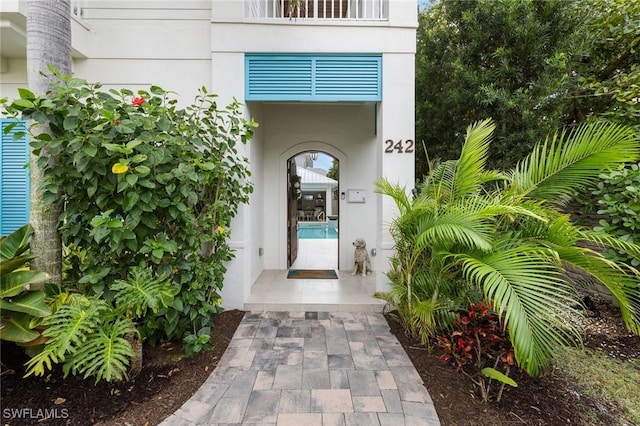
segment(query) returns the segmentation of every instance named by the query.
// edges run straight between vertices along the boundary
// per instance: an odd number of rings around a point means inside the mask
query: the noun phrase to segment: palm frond
[[[452,306],[439,300],[429,299],[425,299],[417,302],[414,306],[411,319],[414,332],[421,340],[425,344],[429,342],[429,338],[432,337],[436,330],[444,328],[440,321],[447,316],[442,315],[451,311]]]
[[[611,248],[626,254],[640,260],[640,245],[626,241],[622,239],[604,232],[600,232],[591,230],[580,230],[579,234],[583,239],[597,244],[603,247]]]
[[[587,273],[598,280],[611,294],[615,298],[626,326],[629,330],[636,334],[640,334],[640,276],[632,269],[625,271],[621,266],[586,248],[573,247],[557,249],[559,256],[562,261]]]
[[[383,177],[374,182],[376,188],[376,192],[391,197],[399,211],[401,215],[411,210],[411,201],[407,193],[406,188],[397,184],[393,184]]]
[[[465,254],[458,255],[457,260],[461,263],[466,278],[483,289],[486,298],[494,304],[496,310],[502,315],[513,344],[518,364],[530,374],[537,375],[547,368],[552,358],[554,348],[558,345],[564,345],[579,339],[579,334],[573,329],[566,327],[556,313],[568,309],[568,301],[574,302],[577,298],[571,288],[562,281],[559,271],[547,257],[546,252],[527,246],[522,247],[516,246],[509,248],[501,248],[488,254],[475,257]]]
[[[593,184],[598,178],[599,172],[616,167],[626,162],[638,160],[640,153],[640,146],[637,135],[630,129],[619,125],[602,122],[598,122],[581,126],[568,133],[563,131],[552,136],[543,143],[536,146],[530,155],[517,165],[511,176],[512,182],[512,192],[518,196],[544,200],[557,204],[562,203],[579,189]]]
[[[491,140],[491,136],[495,128],[495,123],[489,119],[472,124],[468,127],[465,141],[459,158],[456,164],[453,193],[456,198],[461,197],[478,192],[480,185],[484,182],[485,172],[485,167],[488,155],[488,151]]]

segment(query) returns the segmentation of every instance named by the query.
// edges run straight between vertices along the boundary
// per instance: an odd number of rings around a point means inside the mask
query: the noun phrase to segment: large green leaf
[[[29,315],[21,313],[17,313],[7,317],[3,316],[0,322],[0,339],[20,343],[27,343],[39,337],[41,335],[36,331],[32,330],[29,326],[30,321],[32,317]]]
[[[34,256],[26,255],[24,256],[15,257],[11,259],[3,260],[0,264],[0,274],[6,274],[11,272],[17,269],[25,266],[28,262],[34,258]]]
[[[13,258],[21,254],[29,248],[29,239],[33,231],[31,226],[27,224],[13,232],[7,236],[0,239],[0,261],[4,262],[5,261]]]
[[[48,337],[52,337],[46,344],[56,348],[56,352],[59,357],[64,357],[64,354],[73,352],[83,345],[87,336],[95,332],[99,327],[104,318],[108,313],[109,308],[104,300],[88,300],[79,302],[73,305],[63,305],[52,315],[45,319],[44,324],[47,327],[43,334]]]
[[[45,294],[41,291],[30,291],[8,300],[4,299],[0,300],[0,310],[3,311],[3,315],[6,315],[8,311],[11,312],[21,312],[36,317],[43,317],[51,315],[51,311],[45,302]]]
[[[482,374],[488,377],[509,385],[513,387],[518,387],[517,383],[510,377],[495,369],[490,367],[486,367],[481,370]]]
[[[0,298],[10,297],[14,296],[27,289],[25,286],[46,281],[48,278],[48,274],[41,272],[24,270],[22,271],[16,271],[7,274],[3,274],[0,280]]]
[[[132,322],[125,318],[119,318],[112,324],[108,324],[99,329],[96,333],[88,337],[87,341],[75,352],[63,368],[65,375],[71,372],[83,374],[85,378],[92,376],[96,376],[96,383],[101,380],[111,381],[116,380],[122,380],[125,376],[131,359],[134,355],[133,348],[125,336],[134,332]]]

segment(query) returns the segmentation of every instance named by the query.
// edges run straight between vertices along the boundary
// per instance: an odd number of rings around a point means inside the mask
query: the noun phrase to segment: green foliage
[[[206,350],[213,349],[213,345],[210,343],[210,339],[211,327],[204,327],[199,330],[197,334],[193,334],[189,335],[184,338],[185,348],[185,356],[188,357],[202,350]]]
[[[91,376],[96,376],[96,383],[101,380],[111,381],[124,379],[130,360],[135,355],[130,342],[124,337],[133,332],[131,321],[125,318],[119,318],[111,322],[105,324],[69,357],[63,368],[65,375],[71,372],[75,375],[82,374],[84,378]]]
[[[45,281],[49,278],[45,273],[28,270],[28,263],[33,257],[29,255],[29,240],[33,231],[31,226],[27,224],[5,237],[0,238],[0,339],[25,344],[29,344],[40,337],[40,333],[34,329],[38,318],[45,317],[51,313],[45,301],[45,293],[39,290],[33,291],[29,290],[30,285]]]
[[[154,264],[158,274],[169,276],[179,291],[169,306],[151,309],[143,325],[143,333],[153,340],[164,337],[181,338],[210,326],[213,314],[219,312],[220,298],[218,294],[224,280],[225,264],[234,257],[228,243],[230,225],[241,204],[248,202],[252,188],[248,163],[238,147],[252,137],[252,129],[257,124],[243,120],[239,103],[234,102],[224,109],[218,109],[215,95],[201,89],[193,104],[181,109],[168,91],[156,86],[134,93],[128,89],[101,91],[101,85],[57,74],[60,80],[47,98],[38,98],[26,89],[19,90],[20,98],[6,105],[7,113],[48,125],[53,136],[41,135],[32,141],[32,147],[45,174],[42,190],[44,203],[65,206],[59,222],[63,243],[81,255],[79,284],[82,291],[112,300],[115,290],[111,285],[125,278],[126,272],[138,265]]]
[[[640,164],[633,164],[622,169],[600,174],[601,180],[591,194],[597,197],[600,208],[597,213],[606,215],[606,218],[600,220],[595,230],[605,232],[611,235],[616,236],[627,242],[632,243],[640,241]],[[640,258],[610,249],[604,252],[608,259],[622,261],[635,267],[640,266]]]
[[[382,179],[376,183],[379,192],[393,198],[400,213],[390,227],[396,250],[389,274],[392,290],[383,297],[394,304],[408,329],[426,340],[439,330],[455,330],[455,312],[465,308],[469,300],[486,300],[500,317],[511,339],[517,364],[531,374],[541,374],[549,364],[555,347],[580,341],[578,333],[562,321],[558,315],[577,302],[577,293],[563,272],[566,267],[577,268],[593,276],[606,286],[618,303],[626,325],[633,332],[640,333],[640,291],[637,272],[605,259],[597,252],[584,247],[580,242],[587,241],[604,248],[609,247],[638,256],[640,247],[615,237],[576,226],[558,209],[572,192],[594,185],[602,171],[640,156],[639,136],[628,128],[605,123],[584,124],[567,133],[556,134],[537,146],[515,169],[503,173],[487,168],[489,145],[494,124],[486,121],[470,126],[459,159],[440,163],[431,169],[415,198],[410,198],[406,189]]]
[[[574,16],[572,2],[564,0],[534,1],[506,0],[486,0],[470,1],[442,0],[420,13],[417,37],[416,68],[416,139],[425,143],[432,158],[451,159],[457,158],[461,149],[461,137],[465,132],[465,124],[490,117],[497,123],[488,159],[495,168],[511,167],[528,153],[535,143],[553,130],[562,126],[570,108],[565,99],[571,91],[571,65],[582,52],[575,29],[578,21]],[[429,171],[422,155],[417,155],[417,176],[421,177]],[[423,147],[418,143],[419,154]]]
[[[53,364],[62,363],[65,377],[69,374],[81,374],[85,377],[96,376],[96,381],[105,380],[123,380],[126,376],[130,360],[134,355],[131,343],[134,335],[139,334],[135,327],[135,321],[145,317],[148,310],[155,312],[170,305],[177,289],[166,276],[154,277],[151,268],[134,267],[127,280],[120,280],[113,284],[114,302],[109,302],[96,296],[85,296],[80,294],[66,293],[63,302],[54,313],[42,321],[45,328],[43,335],[48,338],[42,351],[33,357],[27,364],[28,369],[27,374],[43,375]]]
[[[337,181],[339,180],[339,163],[337,159],[333,158],[332,161],[331,167],[328,171],[326,176]]]
[[[500,402],[504,383],[517,388],[517,383],[507,375],[515,362],[512,345],[498,315],[492,311],[484,300],[477,304],[470,301],[468,309],[459,312],[454,331],[447,335],[440,335],[436,336],[438,346],[443,349],[443,353],[439,358],[444,362],[456,368],[458,372],[462,372],[469,377],[479,390],[481,399],[487,403],[493,396],[491,392],[491,380],[497,380],[502,384],[495,399]],[[500,371],[496,368],[502,368],[504,373]]]
[[[176,286],[173,286],[167,276],[164,276],[155,278],[151,269],[147,268],[136,267],[131,270],[128,280],[118,280],[111,285],[111,290],[115,291],[114,298],[117,312],[122,314],[130,318],[143,318],[149,309],[156,314],[160,309],[165,308],[171,304],[176,293],[180,289]]]
[[[69,299],[69,303],[62,306],[55,312],[44,320],[43,324],[46,328],[42,335],[49,338],[42,351],[28,361],[27,365],[28,369],[27,376],[32,374],[39,375],[44,375],[45,371],[51,369],[53,364],[64,362],[67,356],[74,353],[83,346],[87,338],[97,332],[102,321],[106,319],[106,313],[110,310],[107,302],[100,300],[93,300],[80,295],[76,295]]]
[[[419,14],[416,59],[416,139],[425,143],[432,158],[453,159],[459,156],[464,125],[490,116],[497,123],[489,159],[494,168],[511,168],[530,151],[534,144],[555,129],[584,122],[596,116],[638,128],[640,112],[637,96],[640,85],[640,40],[637,29],[640,25],[640,0],[480,0],[474,1],[440,0]],[[417,177],[429,172],[423,155],[416,155]]]
[[[584,116],[590,113],[598,113],[609,120],[632,126],[640,132],[640,106],[637,99],[640,86],[640,36],[637,31],[640,26],[640,0],[588,0],[580,3],[578,13],[582,15],[585,27],[581,34],[588,46],[575,70],[577,81],[576,109]]]

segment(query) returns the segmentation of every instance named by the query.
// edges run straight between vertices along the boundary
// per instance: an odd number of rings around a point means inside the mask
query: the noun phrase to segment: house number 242
[[[387,139],[385,142],[385,153],[414,153],[414,141],[410,139],[404,140],[398,140],[397,142],[391,139]]]

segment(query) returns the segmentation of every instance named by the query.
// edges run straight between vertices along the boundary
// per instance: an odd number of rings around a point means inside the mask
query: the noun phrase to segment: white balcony
[[[245,0],[245,18],[266,19],[279,20],[277,19],[330,20],[386,21],[388,17],[389,0]]]

